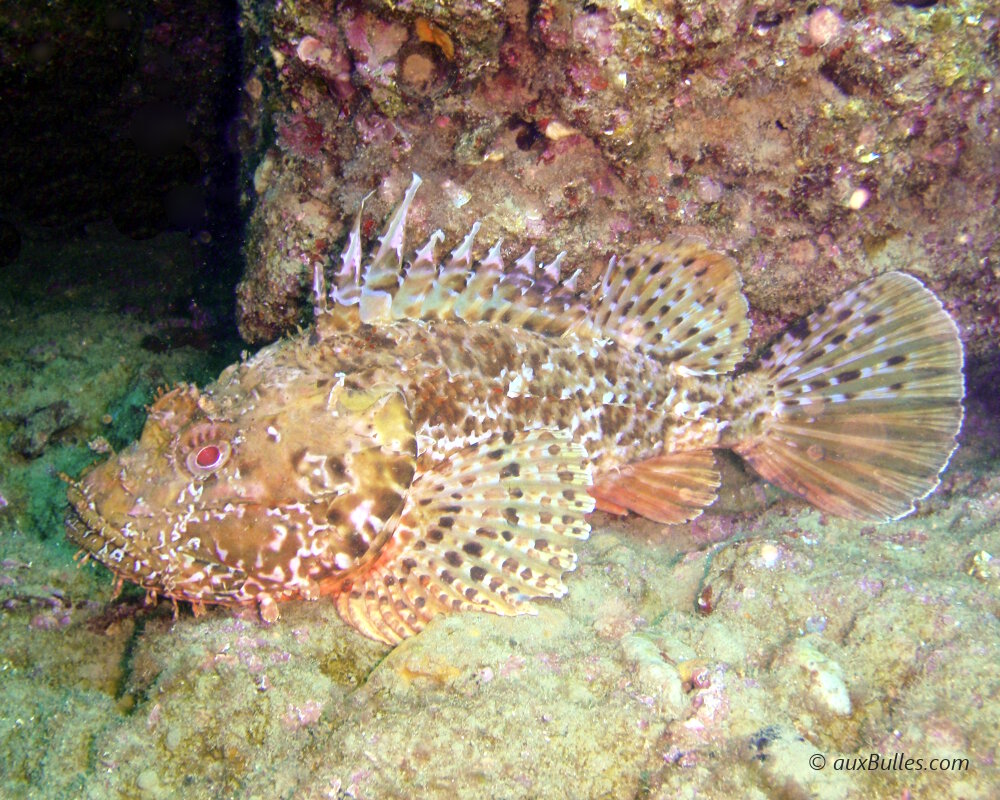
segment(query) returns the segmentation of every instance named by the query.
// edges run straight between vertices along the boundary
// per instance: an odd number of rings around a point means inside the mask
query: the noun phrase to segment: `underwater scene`
[[[0,798],[626,800],[682,798],[972,800],[1000,797],[1000,108],[1000,8],[984,0],[717,0],[297,0],[74,2],[0,4],[0,716]]]

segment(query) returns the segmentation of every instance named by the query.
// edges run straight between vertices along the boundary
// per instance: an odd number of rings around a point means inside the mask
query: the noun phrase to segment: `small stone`
[[[549,139],[555,141],[569,137],[578,133],[576,129],[569,126],[557,120],[551,120],[546,126],[544,130],[544,135]]]
[[[863,187],[861,187],[854,190],[847,201],[847,206],[851,209],[857,211],[862,209],[867,203],[870,198],[870,191]]]
[[[263,85],[259,78],[254,75],[245,82],[244,88],[248,95],[255,103],[260,101],[263,94]]]
[[[331,49],[313,36],[306,36],[302,38],[297,46],[296,51],[298,58],[304,62],[309,63],[320,61],[328,61],[332,55]]]
[[[176,750],[180,746],[182,739],[182,735],[180,729],[176,726],[168,729],[165,738],[165,745],[168,750],[172,752]]]
[[[154,792],[161,787],[157,772],[153,768],[148,768],[139,773],[136,783],[138,788],[144,792]]]
[[[806,678],[805,694],[815,710],[838,716],[848,716],[852,710],[850,695],[843,677],[843,671],[838,663],[818,649],[813,642],[814,637],[808,636],[797,640],[788,654],[788,663]],[[794,681],[801,682],[801,677],[788,676]]]
[[[836,10],[827,6],[820,6],[810,16],[808,22],[808,35],[813,44],[820,47],[827,45],[839,35],[843,27],[843,20]]]
[[[626,659],[634,664],[636,672],[636,682],[639,689],[670,709],[678,711],[684,707],[684,682],[676,667],[666,662],[657,646],[643,635],[630,634],[621,639],[621,646]]]
[[[697,187],[697,192],[699,197],[703,202],[710,203],[718,202],[722,198],[723,192],[723,187],[719,182],[707,176],[703,176],[698,182]]]
[[[980,550],[968,558],[966,564],[966,570],[967,574],[983,582],[990,583],[1000,581],[1000,559],[996,559],[992,554],[984,550]]]
[[[268,153],[261,161],[254,172],[253,181],[254,190],[257,195],[261,195],[266,191],[271,179],[275,164],[274,160]]]
[[[759,553],[760,562],[764,567],[769,569],[774,567],[780,558],[780,550],[774,543],[766,542],[761,545]]]
[[[844,800],[853,796],[861,796],[853,782],[853,773],[824,768],[833,758],[818,752],[816,746],[790,728],[773,724],[753,735],[748,750],[753,758],[752,762],[759,771],[766,787],[771,790],[767,796],[794,797],[820,797],[832,800]]]

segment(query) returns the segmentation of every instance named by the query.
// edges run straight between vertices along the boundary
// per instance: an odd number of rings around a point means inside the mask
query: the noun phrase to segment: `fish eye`
[[[229,459],[232,453],[232,448],[228,441],[227,431],[214,424],[204,424],[192,428],[182,438],[178,455],[190,473],[197,477],[207,476],[222,467]]]
[[[189,471],[195,475],[206,475],[215,471],[227,462],[232,450],[227,443],[219,441],[202,445],[189,453],[186,460]]]
[[[194,457],[195,464],[200,468],[207,469],[211,469],[218,465],[222,458],[222,451],[217,445],[208,445],[198,450]]]

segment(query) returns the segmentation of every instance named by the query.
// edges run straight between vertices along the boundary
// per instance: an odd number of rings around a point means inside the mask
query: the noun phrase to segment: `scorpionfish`
[[[369,255],[363,254],[359,214],[328,290],[323,268],[313,269],[315,319],[309,328],[229,367],[207,388],[181,385],[155,399],[139,440],[70,484],[70,538],[117,575],[157,595],[194,604],[256,605],[264,621],[276,620],[280,601],[330,596],[342,618],[366,636],[394,645],[440,614],[473,609],[507,615],[537,612],[530,600],[564,596],[563,574],[576,568],[575,546],[589,534],[588,515],[596,509],[616,514],[632,512],[667,525],[691,520],[714,501],[720,482],[712,451],[733,449],[767,480],[834,515],[872,522],[899,518],[935,488],[952,452],[963,415],[963,352],[956,326],[933,293],[910,275],[891,271],[861,283],[792,326],[741,371],[749,330],[748,305],[732,260],[690,237],[643,245],[612,263],[592,288],[578,290],[557,259],[536,265],[534,248],[506,267],[499,244],[475,257],[476,224],[449,256],[437,256],[444,234],[436,230],[422,248],[404,254],[404,228],[420,179],[417,175]]]

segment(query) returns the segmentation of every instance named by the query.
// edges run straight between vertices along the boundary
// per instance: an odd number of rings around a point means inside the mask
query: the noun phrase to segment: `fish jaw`
[[[67,523],[68,538],[81,547],[84,561],[92,557],[108,568],[120,582],[128,580],[144,587],[151,596],[161,595],[177,600],[235,605],[247,601],[243,594],[246,572],[217,557],[219,553],[207,536],[203,546],[200,526],[192,518],[192,509],[176,511],[153,507],[142,498],[131,493],[123,480],[121,463],[116,459],[95,467],[79,481],[69,481],[67,493],[71,508]],[[229,512],[235,514],[239,507],[230,506]]]

